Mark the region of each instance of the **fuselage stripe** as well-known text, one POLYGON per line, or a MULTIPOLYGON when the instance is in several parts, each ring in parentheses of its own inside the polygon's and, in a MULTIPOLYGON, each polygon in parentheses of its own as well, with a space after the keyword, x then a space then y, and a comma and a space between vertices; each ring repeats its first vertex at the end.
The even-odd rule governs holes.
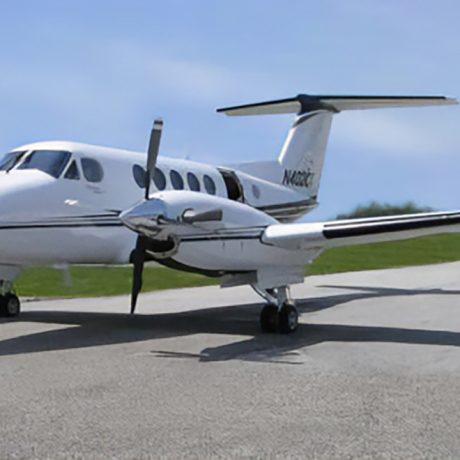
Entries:
POLYGON ((233 240, 258 240, 260 239, 260 235, 242 235, 238 236, 210 236, 206 237, 186 238, 180 238, 180 242, 197 242, 210 241, 233 240))
POLYGON ((51 223, 19 225, 20 224, 6 225, 0 225, 0 230, 13 229, 26 229, 49 228, 66 228, 89 227, 120 227, 124 225, 120 222, 92 222, 90 223, 65 223, 55 224, 51 223))

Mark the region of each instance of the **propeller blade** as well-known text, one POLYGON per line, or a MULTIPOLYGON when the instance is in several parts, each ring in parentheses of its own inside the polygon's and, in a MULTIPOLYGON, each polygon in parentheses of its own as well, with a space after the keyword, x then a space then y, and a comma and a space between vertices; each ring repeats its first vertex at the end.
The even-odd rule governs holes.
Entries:
MULTIPOLYGON (((143 236, 139 235, 136 241, 136 245, 132 255, 133 270, 133 274, 131 298, 131 315, 135 312, 136 305, 138 296, 142 288, 144 263, 145 259, 147 238, 143 236)), ((145 199, 148 201, 151 182, 159 151, 163 122, 161 118, 158 118, 154 120, 151 132, 147 154, 146 174, 145 193, 145 199)))
POLYGON ((147 200, 149 197, 150 186, 158 155, 162 130, 163 126, 163 122, 161 118, 155 119, 151 133, 148 150, 147 162, 146 169, 146 176, 145 199, 147 200))
POLYGON ((141 236, 138 236, 135 249, 134 249, 132 257, 133 269, 132 292, 131 293, 131 313, 132 315, 135 311, 138 295, 142 288, 143 275, 143 271, 145 258, 145 237, 141 236))
MULTIPOLYGON (((144 271, 145 254, 145 250, 147 242, 147 237, 139 235, 136 241, 136 246, 134 249, 132 257, 133 267, 133 283, 131 291, 131 315, 135 312, 136 308, 137 298, 142 288, 142 275, 144 271)), ((147 161, 145 177, 145 199, 148 200, 150 192, 150 185, 152 181, 153 172, 156 164, 160 147, 161 132, 163 129, 163 120, 160 118, 156 118, 153 124, 152 130, 150 134, 149 147, 147 151, 147 161)))

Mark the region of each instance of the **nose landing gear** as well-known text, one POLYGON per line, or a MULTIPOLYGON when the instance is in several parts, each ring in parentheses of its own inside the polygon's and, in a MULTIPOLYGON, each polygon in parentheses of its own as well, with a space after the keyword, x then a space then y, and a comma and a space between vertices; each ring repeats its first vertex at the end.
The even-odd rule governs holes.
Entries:
POLYGON ((255 286, 252 286, 255 291, 269 303, 261 310, 260 321, 261 327, 263 332, 273 333, 278 332, 284 334, 292 333, 298 328, 298 313, 297 309, 290 298, 289 287, 286 286, 272 289, 261 289, 255 286))
POLYGON ((15 317, 19 316, 20 312, 20 303, 19 299, 13 290, 11 283, 6 281, 0 281, 0 316, 5 317, 15 317))

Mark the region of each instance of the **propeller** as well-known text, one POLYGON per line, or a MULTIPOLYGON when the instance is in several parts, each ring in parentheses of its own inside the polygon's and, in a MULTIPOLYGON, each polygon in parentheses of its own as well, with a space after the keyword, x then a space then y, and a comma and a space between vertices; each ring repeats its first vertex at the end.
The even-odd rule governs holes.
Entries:
POLYGON ((145 200, 149 200, 149 194, 152 177, 155 167, 158 155, 161 136, 163 126, 163 122, 161 118, 157 118, 154 122, 149 142, 146 170, 145 200))
MULTIPOLYGON (((147 237, 140 235, 138 235, 135 248, 132 254, 133 271, 133 275, 131 295, 131 313, 132 315, 135 311, 138 295, 142 288, 143 274, 147 243, 147 237)), ((149 142, 146 167, 145 188, 145 200, 149 199, 150 186, 158 155, 162 130, 163 126, 163 122, 161 118, 156 118, 152 128, 149 142)))
POLYGON ((131 309, 130 313, 133 314, 135 311, 138 295, 142 288, 143 278, 143 273, 145 258, 146 241, 146 237, 139 235, 136 241, 136 245, 134 250, 132 254, 133 272, 133 277, 131 295, 131 309))

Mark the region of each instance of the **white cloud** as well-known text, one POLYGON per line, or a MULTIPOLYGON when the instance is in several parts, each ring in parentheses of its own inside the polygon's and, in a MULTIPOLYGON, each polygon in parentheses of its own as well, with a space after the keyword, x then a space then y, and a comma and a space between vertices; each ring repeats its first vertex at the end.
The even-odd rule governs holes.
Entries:
POLYGON ((171 108, 192 111, 205 109, 210 112, 219 105, 236 102, 251 101, 259 96, 264 98, 273 92, 273 79, 263 73, 244 69, 229 68, 205 60, 186 58, 166 50, 133 41, 109 40, 89 44, 84 55, 78 54, 58 57, 51 55, 32 63, 11 57, 3 59, 1 63, 4 70, 0 84, 0 104, 24 112, 25 106, 31 111, 45 111, 62 122, 66 121, 76 127, 93 128, 97 122, 98 129, 125 127, 137 121, 152 107, 164 112, 171 108))
POLYGON ((166 97, 170 100, 176 100, 209 106, 210 102, 221 101, 223 96, 229 97, 242 97, 251 96, 255 89, 262 90, 272 88, 273 84, 265 73, 251 70, 219 65, 208 60, 185 58, 173 52, 153 46, 147 46, 138 42, 125 40, 121 41, 112 41, 100 44, 93 49, 93 54, 97 59, 98 65, 110 72, 110 76, 114 83, 126 82, 134 93, 142 92, 148 95, 154 94, 159 97, 166 97))

